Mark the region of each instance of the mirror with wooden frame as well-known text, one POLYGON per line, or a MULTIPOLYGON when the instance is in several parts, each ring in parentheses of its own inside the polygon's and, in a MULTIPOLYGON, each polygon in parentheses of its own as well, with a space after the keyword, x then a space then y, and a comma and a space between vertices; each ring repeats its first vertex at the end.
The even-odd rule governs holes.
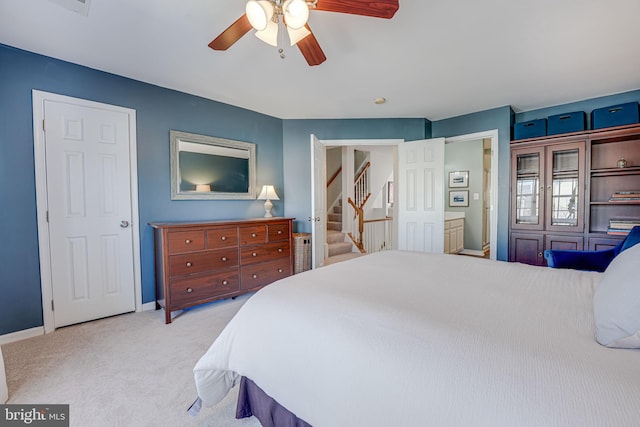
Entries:
POLYGON ((171 160, 171 200, 244 199, 256 199, 256 151, 255 144, 251 143, 170 130, 171 160))

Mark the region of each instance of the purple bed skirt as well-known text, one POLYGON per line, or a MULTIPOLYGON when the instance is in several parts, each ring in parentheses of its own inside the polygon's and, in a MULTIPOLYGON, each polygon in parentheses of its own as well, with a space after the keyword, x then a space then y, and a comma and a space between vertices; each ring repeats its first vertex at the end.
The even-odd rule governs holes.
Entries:
POLYGON ((241 377, 236 412, 236 418, 246 418, 253 415, 259 420, 263 427, 311 427, 311 425, 300 419, 294 414, 285 408, 268 395, 252 381, 245 377, 241 377))

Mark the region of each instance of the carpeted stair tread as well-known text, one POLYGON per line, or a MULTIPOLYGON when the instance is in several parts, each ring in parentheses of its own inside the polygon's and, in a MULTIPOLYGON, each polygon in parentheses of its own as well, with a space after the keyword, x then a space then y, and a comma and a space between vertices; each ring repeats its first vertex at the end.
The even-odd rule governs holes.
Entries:
POLYGON ((342 224, 341 222, 327 221, 327 230, 331 230, 340 231, 342 230, 342 224))
POLYGON ((333 213, 335 214, 328 214, 328 221, 335 222, 342 222, 342 216, 341 214, 337 214, 333 213))
POLYGON ((345 235, 344 233, 333 230, 327 230, 327 243, 329 244, 336 243, 340 243, 345 241, 345 235))
POLYGON ((342 242, 338 243, 333 243, 328 245, 328 256, 330 257, 342 254, 351 252, 352 250, 352 244, 349 242, 342 242))

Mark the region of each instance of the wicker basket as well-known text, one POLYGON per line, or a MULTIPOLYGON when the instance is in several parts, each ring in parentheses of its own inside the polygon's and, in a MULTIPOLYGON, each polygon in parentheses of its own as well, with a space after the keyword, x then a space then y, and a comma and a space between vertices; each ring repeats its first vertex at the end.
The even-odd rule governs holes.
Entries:
POLYGON ((294 245, 294 274, 300 273, 311 269, 311 251, 312 249, 311 234, 307 233, 293 233, 294 245))

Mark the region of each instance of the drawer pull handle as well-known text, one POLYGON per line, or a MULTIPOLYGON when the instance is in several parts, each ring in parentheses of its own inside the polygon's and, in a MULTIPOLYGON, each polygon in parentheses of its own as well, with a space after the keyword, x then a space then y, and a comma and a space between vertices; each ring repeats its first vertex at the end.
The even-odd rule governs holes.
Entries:
POLYGON ((193 288, 189 287, 188 289, 187 287, 187 293, 191 293, 193 292, 193 288))
POLYGON ((283 234, 282 233, 282 230, 278 230, 277 233, 279 235, 283 234))
POLYGON ((283 271, 282 267, 281 269, 280 267, 278 270, 279 273, 282 273, 283 271))
POLYGON ((278 252, 281 253, 283 252, 283 249, 282 248, 278 248, 278 252))
POLYGON ((228 283, 228 281, 227 280, 223 280, 222 283, 223 285, 227 285, 228 283))
POLYGON ((226 236, 222 236, 221 239, 223 241, 224 241, 228 238, 226 236))
POLYGON ((190 239, 186 239, 185 241, 185 245, 186 243, 187 245, 191 243, 192 241, 190 239))
POLYGON ((252 237, 254 238, 257 237, 256 233, 252 233, 251 236, 252 237))
POLYGON ((256 251, 255 253, 254 251, 252 254, 253 257, 256 257, 257 255, 256 251))
POLYGON ((220 259, 224 262, 226 262, 228 260, 226 256, 224 256, 220 259))
POLYGON ((257 277, 257 274, 253 274, 252 277, 254 279, 258 278, 257 277))
POLYGON ((192 263, 190 262, 186 262, 186 267, 192 267, 192 263))

